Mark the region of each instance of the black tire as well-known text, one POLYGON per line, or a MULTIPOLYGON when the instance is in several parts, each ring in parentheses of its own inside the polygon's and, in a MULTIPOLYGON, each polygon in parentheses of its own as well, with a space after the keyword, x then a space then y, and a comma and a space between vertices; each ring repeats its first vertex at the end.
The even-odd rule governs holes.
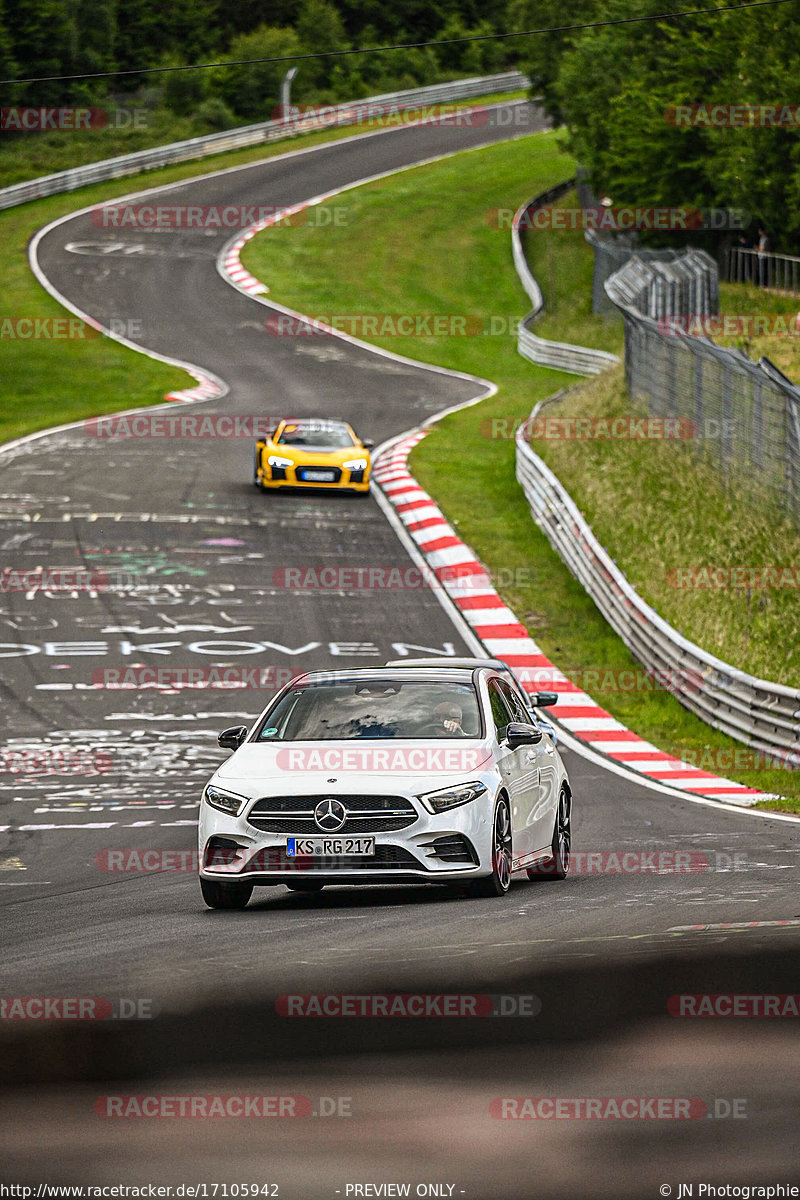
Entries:
POLYGON ((505 896, 509 890, 511 879, 512 841, 510 813, 507 799, 503 795, 498 799, 494 812, 492 830, 492 871, 490 875, 474 881, 471 888, 472 894, 479 897, 494 898, 505 896))
POLYGON ((257 445, 254 452, 253 485, 263 491, 263 485, 259 473, 261 447, 257 445))
POLYGON ((231 883, 212 880, 200 877, 201 892, 206 905, 212 909, 241 910, 245 908, 252 895, 254 885, 250 883, 231 883))
POLYGON ((296 881, 286 882, 287 889, 297 892, 312 893, 318 893, 323 889, 324 885, 321 881, 313 880, 296 881))
POLYGON ((551 847, 551 857, 525 872, 530 880, 564 880, 569 874, 571 847, 571 798, 566 788, 562 787, 559 799, 551 847))

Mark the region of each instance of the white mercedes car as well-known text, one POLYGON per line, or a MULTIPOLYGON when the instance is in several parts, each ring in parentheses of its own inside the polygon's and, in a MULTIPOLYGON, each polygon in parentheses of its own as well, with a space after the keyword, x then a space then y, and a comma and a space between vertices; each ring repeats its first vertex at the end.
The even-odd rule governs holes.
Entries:
MULTIPOLYGON (((531 722, 530 712, 501 672, 489 667, 442 669, 434 666, 316 672, 298 676, 276 695, 249 731, 245 725, 223 731, 218 743, 235 752, 215 773, 203 792, 199 823, 200 881, 204 900, 210 908, 243 909, 256 887, 283 884, 295 891, 315 892, 330 884, 458 883, 483 896, 505 896, 516 871, 533 878, 564 879, 569 869, 572 795, 565 767, 550 736, 531 722)), ((553 703, 551 695, 533 699, 553 703)))

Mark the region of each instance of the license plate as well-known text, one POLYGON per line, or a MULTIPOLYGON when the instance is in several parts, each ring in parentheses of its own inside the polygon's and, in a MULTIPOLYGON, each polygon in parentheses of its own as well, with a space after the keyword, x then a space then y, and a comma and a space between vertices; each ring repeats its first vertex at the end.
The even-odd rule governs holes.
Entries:
POLYGON ((375 837, 313 837, 299 838, 293 837, 287 839, 287 845, 286 852, 288 857, 305 856, 375 856, 375 837))
POLYGON ((331 482, 335 480, 335 472, 328 470, 305 470, 302 476, 303 480, 308 481, 331 482))

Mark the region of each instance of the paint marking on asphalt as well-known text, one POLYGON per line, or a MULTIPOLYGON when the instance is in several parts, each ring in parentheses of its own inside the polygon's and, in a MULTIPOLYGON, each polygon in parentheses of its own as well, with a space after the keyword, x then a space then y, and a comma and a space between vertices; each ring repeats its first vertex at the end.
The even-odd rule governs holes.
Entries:
POLYGON ((28 869, 22 862, 18 856, 10 856, 0 861, 0 871, 23 871, 28 869))
MULTIPOLYGON (((473 955, 491 950, 510 950, 543 945, 576 946, 613 942, 654 941, 669 938, 673 940, 707 929, 719 928, 714 926, 689 926, 646 933, 591 936, 575 938, 554 937, 485 943, 479 942, 437 945, 426 945, 426 949, 435 952, 445 958, 473 955)), ((366 947, 353 948, 338 947, 336 956, 340 958, 365 953, 369 955, 371 962, 388 961, 395 963, 418 961, 413 957, 398 957, 396 950, 390 953, 383 947, 366 947)), ((755 925, 773 926, 796 925, 800 922, 776 921, 721 926, 727 932, 743 932, 755 925)), ((313 965, 330 961, 330 955, 322 957, 303 959, 304 964, 313 965)))
POLYGON ((700 932, 731 931, 738 931, 750 929, 781 927, 800 927, 800 919, 775 920, 740 922, 730 922, 701 924, 685 926, 672 927, 666 932, 673 933, 700 932))
POLYGON ((167 822, 121 822, 115 821, 107 822, 48 824, 26 824, 17 826, 5 825, 0 825, 0 832, 7 832, 13 829, 19 832, 33 832, 63 830, 105 830, 119 826, 132 828, 147 824, 165 828, 177 826, 197 826, 199 821, 184 819, 167 822))

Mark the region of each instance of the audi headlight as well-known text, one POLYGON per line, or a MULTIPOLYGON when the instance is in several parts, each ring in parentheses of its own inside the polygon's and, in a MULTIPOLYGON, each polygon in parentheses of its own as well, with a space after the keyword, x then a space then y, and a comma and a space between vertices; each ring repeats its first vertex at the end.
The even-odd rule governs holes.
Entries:
POLYGON ((430 812, 437 813, 442 812, 470 802, 487 792, 485 785, 479 782, 470 782, 416 796, 430 812))
POLYGON ((283 457, 276 455, 270 455, 267 460, 270 467, 281 468, 285 469, 293 465, 293 460, 288 458, 283 457))
POLYGON ((366 470, 368 465, 367 458, 356 458, 358 459, 353 459, 343 462, 343 467, 351 471, 358 470, 366 470))
POLYGON ((209 805, 230 815, 238 816, 240 811, 247 802, 248 798, 226 791, 215 786, 210 785, 205 788, 204 798, 209 805))

